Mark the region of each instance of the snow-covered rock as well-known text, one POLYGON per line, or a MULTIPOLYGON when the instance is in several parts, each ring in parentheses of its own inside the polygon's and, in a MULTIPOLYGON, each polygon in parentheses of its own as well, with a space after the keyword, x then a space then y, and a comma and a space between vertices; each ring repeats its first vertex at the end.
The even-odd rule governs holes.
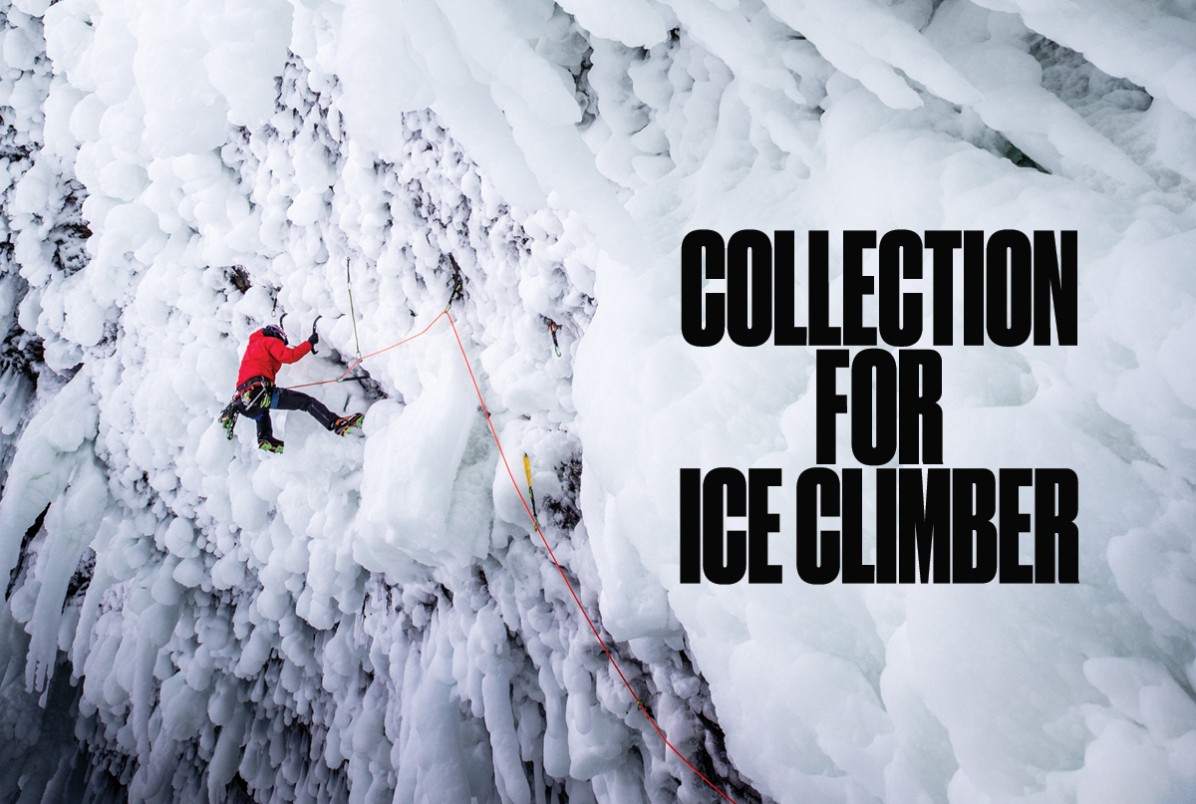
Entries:
MULTIPOLYGON (((6 800, 721 801, 681 756, 735 801, 1181 801, 1196 798, 1196 509, 1196 389, 1188 369, 1196 339, 1196 95, 1196 12, 1190 3, 1026 0, 467 2, 448 0, 148 5, 125 0, 0 0, 0 579, 0 797, 6 800), (803 348, 692 347, 679 336, 680 239, 695 229, 1077 229, 1079 246, 1079 342, 1075 347, 943 348, 946 465, 1072 467, 1080 474, 1081 583, 1059 587, 808 586, 791 577, 776 587, 679 583, 678 469, 701 466, 801 468, 813 462, 813 355, 803 348), (300 412, 273 414, 284 453, 261 454, 247 422, 227 441, 219 424, 248 334, 284 314, 294 344, 319 316, 320 350, 280 374, 339 413, 366 411, 363 433, 337 439, 300 412)), ((793 511, 793 488, 775 489, 773 510, 793 511)), ((775 537, 773 560, 792 565, 791 541, 775 537)))

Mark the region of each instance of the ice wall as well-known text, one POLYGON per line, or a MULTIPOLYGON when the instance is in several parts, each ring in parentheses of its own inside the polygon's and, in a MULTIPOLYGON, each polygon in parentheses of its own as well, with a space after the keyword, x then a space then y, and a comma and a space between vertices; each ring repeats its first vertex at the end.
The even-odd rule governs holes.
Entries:
POLYGON ((449 304, 507 455, 530 458, 541 524, 631 682, 677 747, 736 801, 1181 801, 1196 795, 1193 385, 1185 368, 1196 333, 1193 271, 1195 13, 1190 3, 894 2, 413 2, 186 4, 168 11, 131 2, 2 0, 0 306, 5 339, 0 361, 0 577, 8 582, 0 624, 0 795, 41 801, 126 795, 134 800, 709 801, 715 795, 663 747, 594 641, 510 486, 445 319, 411 344, 368 360, 369 381, 308 388, 337 412, 368 409, 363 438, 335 439, 297 412, 275 417, 285 454, 257 453, 246 421, 230 443, 217 426, 247 334, 285 311, 294 342, 320 314, 321 354, 283 370, 291 385, 337 377, 352 358, 420 332, 449 304), (1077 229, 1081 248, 1080 345, 1066 348, 945 350, 946 464, 963 466, 1064 465, 1081 472, 1081 584, 1073 587, 817 587, 680 586, 676 564, 677 469, 682 466, 780 466, 791 475, 813 461, 812 357, 803 349, 694 349, 679 338, 677 263, 681 236, 694 229, 1077 229))

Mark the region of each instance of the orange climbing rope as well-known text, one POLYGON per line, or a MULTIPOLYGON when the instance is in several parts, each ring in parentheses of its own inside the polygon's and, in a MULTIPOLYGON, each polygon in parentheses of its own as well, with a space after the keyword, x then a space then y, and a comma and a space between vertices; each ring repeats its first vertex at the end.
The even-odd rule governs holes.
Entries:
POLYGON ((726 801, 735 804, 734 800, 697 769, 670 741, 633 688, 590 617, 545 536, 514 475, 494 425, 454 320, 447 308, 431 321, 423 330, 386 347, 356 359, 337 378, 294 386, 290 388, 301 388, 338 382, 363 361, 409 342, 424 335, 442 318, 447 318, 449 322, 487 423, 511 483, 532 524, 591 631, 628 692, 667 748, 675 755, 708 786, 726 801))
POLYGON ((286 387, 291 390, 340 382, 355 368, 367 359, 398 347, 418 338, 428 332, 442 317, 450 316, 447 308, 432 320, 424 329, 417 333, 376 351, 357 358, 339 375, 335 378, 321 381, 305 383, 286 387))

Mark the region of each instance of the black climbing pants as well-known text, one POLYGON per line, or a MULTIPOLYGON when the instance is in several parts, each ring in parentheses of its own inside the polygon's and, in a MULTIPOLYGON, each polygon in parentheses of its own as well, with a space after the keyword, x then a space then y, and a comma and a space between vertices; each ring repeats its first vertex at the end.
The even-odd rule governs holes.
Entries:
MULTIPOLYGON (((326 429, 331 430, 338 417, 330 411, 318 400, 306 394, 283 388, 275 388, 271 396, 270 409, 306 411, 326 429)), ((260 409, 245 414, 256 420, 258 439, 272 438, 272 426, 269 409, 260 409)))

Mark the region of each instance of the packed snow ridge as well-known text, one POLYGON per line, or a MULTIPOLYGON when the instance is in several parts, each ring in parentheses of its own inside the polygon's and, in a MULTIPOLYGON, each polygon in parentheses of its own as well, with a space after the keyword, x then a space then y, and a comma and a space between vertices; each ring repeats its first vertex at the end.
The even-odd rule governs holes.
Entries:
MULTIPOLYGON (((1196 798, 1196 281, 1196 5, 1189 0, 960 0, 491 2, 448 0, 144 4, 124 0, 0 0, 0 478, 0 800, 683 802, 723 800, 661 742, 594 638, 564 581, 571 582, 635 691, 682 754, 736 802, 1178 802, 1196 798), (678 250, 692 229, 1077 229, 1081 254, 1078 346, 943 349, 946 464, 961 466, 1065 466, 1080 473, 1080 584, 1056 586, 828 586, 680 585, 677 561, 678 468, 780 466, 791 476, 813 462, 813 354, 801 348, 692 348, 679 337, 678 250), (245 421, 230 442, 218 424, 249 334, 285 313, 293 343, 320 317, 321 353, 283 369, 284 385, 334 379, 356 358, 418 333, 448 306, 491 416, 486 420, 449 322, 360 366, 368 378, 307 388, 338 414, 365 409, 364 437, 336 438, 302 414, 274 415, 286 451, 262 454, 245 421), (489 432, 492 423, 519 482, 527 454, 539 520, 562 571, 541 544, 489 432)), ((773 560, 792 563, 791 542, 775 537, 773 560)), ((792 511, 792 489, 777 489, 774 510, 792 511)))

